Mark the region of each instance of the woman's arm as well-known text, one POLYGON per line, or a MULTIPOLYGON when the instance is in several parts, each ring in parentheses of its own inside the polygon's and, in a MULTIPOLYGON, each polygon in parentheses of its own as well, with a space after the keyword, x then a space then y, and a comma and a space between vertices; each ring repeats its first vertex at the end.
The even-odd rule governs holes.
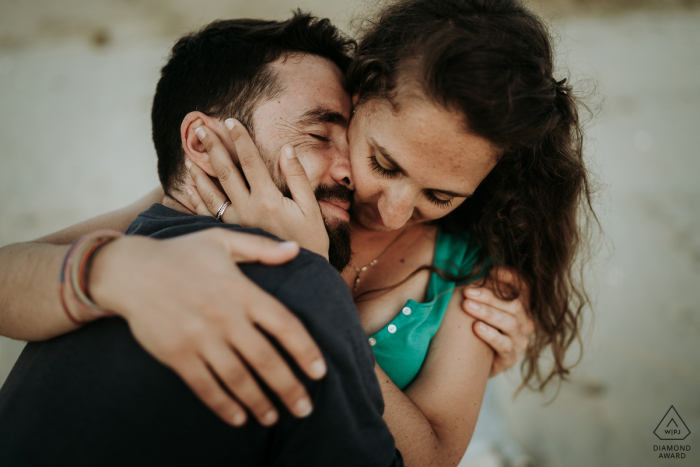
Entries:
POLYGON ((64 313, 60 300, 59 291, 59 273, 62 261, 69 247, 65 245, 56 245, 37 243, 19 243, 0 248, 0 335, 21 340, 44 340, 70 331, 78 327, 64 313))
MULTIPOLYGON (((88 281, 88 293, 96 303, 126 319, 136 339, 155 358, 178 373, 204 403, 226 422, 235 425, 243 424, 248 416, 241 406, 246 406, 263 425, 271 425, 278 419, 276 410, 250 372, 254 370, 296 416, 307 416, 311 408, 305 388, 273 346, 262 333, 261 329, 273 336, 289 353, 308 376, 317 380, 326 373, 322 353, 297 317, 247 278, 236 265, 240 262, 258 262, 271 265, 285 263, 297 255, 299 247, 259 236, 219 229, 208 230, 167 240, 157 240, 139 236, 124 237, 109 243, 95 255, 88 281)), ((4 249, 0 269, 0 333, 14 338, 31 340, 48 338, 77 328, 64 313, 59 294, 59 270, 68 247, 36 243, 11 245, 4 249)))
POLYGON ((60 301, 58 283, 58 272, 69 245, 79 237, 96 230, 109 229, 123 232, 138 214, 154 203, 163 201, 163 189, 159 187, 137 201, 128 206, 69 227, 31 242, 13 244, 0 248, 0 335, 23 340, 45 340, 78 328, 66 315, 60 301))
POLYGON ((461 306, 462 290, 455 290, 438 333, 434 336, 426 359, 418 376, 403 393, 377 365, 376 369, 385 402, 384 418, 392 433, 407 467, 445 466, 456 466, 463 456, 474 430, 494 355, 492 349, 472 332, 473 318, 463 312, 461 306))
MULTIPOLYGON (((305 388, 264 336, 250 342, 263 328, 283 346, 310 377, 317 379, 325 375, 325 365, 319 349, 299 320, 281 304, 243 276, 235 263, 260 261, 266 264, 282 264, 296 256, 298 249, 258 236, 214 230, 167 241, 128 237, 116 240, 96 253, 88 284, 88 291, 96 303, 115 312, 127 320, 138 342, 157 359, 177 372, 205 404, 227 423, 241 425, 247 418, 243 405, 263 424, 270 425, 277 420, 276 410, 253 377, 249 369, 255 370, 295 416, 305 416, 311 410, 305 388), (244 355, 245 363, 236 355, 244 355)), ((84 234, 101 229, 124 231, 139 213, 164 198, 162 190, 158 188, 131 205, 31 242, 9 245, 0 249, 0 335, 23 340, 43 340, 75 330, 78 326, 66 315, 59 293, 59 272, 69 244, 84 234)))

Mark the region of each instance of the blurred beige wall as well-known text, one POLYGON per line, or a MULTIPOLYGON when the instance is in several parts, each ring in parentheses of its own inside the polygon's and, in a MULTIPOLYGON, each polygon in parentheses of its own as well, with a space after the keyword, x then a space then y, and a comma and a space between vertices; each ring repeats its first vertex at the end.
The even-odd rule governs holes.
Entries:
MULTIPOLYGON (((533 4, 549 20, 559 37, 560 61, 575 83, 591 76, 607 99, 590 133, 588 155, 607 188, 602 192, 599 215, 613 248, 597 257, 591 283, 597 300, 594 324, 587 327, 584 358, 551 405, 542 406, 549 397, 525 392, 514 401, 510 398, 518 380, 516 371, 497 379, 498 393, 514 435, 541 466, 617 466, 700 465, 700 253, 700 12, 693 1, 663 1, 585 2, 570 0, 556 0, 533 4), (685 459, 659 459, 652 446, 661 443, 652 433, 671 404, 675 406, 692 433, 684 442, 693 448, 685 459)), ((0 245, 31 239, 131 202, 157 185, 155 157, 150 138, 149 110, 158 72, 175 38, 216 18, 245 16, 284 19, 297 6, 328 17, 342 27, 375 2, 314 1, 74 0, 0 0, 0 245)), ((0 383, 5 377, 24 344, 0 338, 0 383)))

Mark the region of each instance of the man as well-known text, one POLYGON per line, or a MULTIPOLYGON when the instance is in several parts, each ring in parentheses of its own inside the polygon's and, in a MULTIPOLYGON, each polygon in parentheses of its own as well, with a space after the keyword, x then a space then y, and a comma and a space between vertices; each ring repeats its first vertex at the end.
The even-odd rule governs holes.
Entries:
MULTIPOLYGON (((310 416, 298 419, 281 409, 261 421, 267 425, 279 418, 273 427, 252 423, 236 429, 218 419, 174 373, 154 360, 136 343, 125 323, 119 319, 104 320, 44 343, 28 345, 0 393, 0 465, 179 465, 403 465, 382 417, 383 403, 374 372, 374 361, 348 290, 341 278, 321 256, 303 250, 297 258, 283 266, 243 265, 242 270, 252 280, 295 312, 321 348, 327 365, 327 376, 318 382, 309 381, 277 345, 308 391, 310 416)), ((200 231, 199 236, 216 235, 210 228, 221 226, 215 219, 195 216, 182 193, 189 184, 183 167, 186 158, 207 162, 201 140, 201 123, 224 135, 227 117, 235 117, 250 129, 274 177, 282 184, 276 158, 286 141, 305 140, 296 146, 296 156, 282 161, 290 174, 301 161, 319 198, 331 241, 329 259, 342 269, 350 257, 344 217, 336 211, 347 201, 352 182, 348 164, 345 132, 351 105, 343 86, 342 64, 347 62, 335 29, 326 22, 319 22, 299 13, 283 23, 246 20, 218 22, 177 42, 159 83, 153 105, 153 137, 158 155, 160 179, 168 196, 164 205, 154 205, 138 217, 127 232, 164 239, 200 231), (323 145, 310 144, 320 141, 312 130, 324 130, 323 145)), ((228 224, 227 229, 266 235, 263 231, 228 224)))

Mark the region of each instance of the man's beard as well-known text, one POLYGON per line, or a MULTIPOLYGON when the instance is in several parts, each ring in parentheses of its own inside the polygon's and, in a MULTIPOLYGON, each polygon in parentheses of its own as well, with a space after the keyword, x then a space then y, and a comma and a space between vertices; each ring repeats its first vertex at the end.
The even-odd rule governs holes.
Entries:
MULTIPOLYGON (((328 219, 322 214, 325 226, 329 239, 329 262, 337 271, 342 272, 348 264, 352 256, 351 243, 351 232, 349 223, 338 219, 328 219)), ((317 201, 330 201, 351 202, 353 198, 351 191, 342 185, 319 185, 314 191, 317 201)), ((291 193, 285 183, 284 186, 279 187, 285 197, 292 198, 291 193)))

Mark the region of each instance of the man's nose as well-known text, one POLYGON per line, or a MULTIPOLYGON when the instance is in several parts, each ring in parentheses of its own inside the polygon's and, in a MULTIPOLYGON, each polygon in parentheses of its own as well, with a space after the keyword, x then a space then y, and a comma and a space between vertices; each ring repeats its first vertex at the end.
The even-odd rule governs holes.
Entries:
POLYGON ((349 148, 346 143, 343 147, 339 148, 337 152, 334 156, 330 170, 330 175, 333 180, 351 190, 355 190, 354 180, 352 174, 350 161, 349 148))
POLYGON ((393 230, 403 227, 413 215, 415 196, 408 187, 403 187, 399 186, 394 189, 384 193, 380 199, 378 207, 380 215, 385 226, 393 230))

